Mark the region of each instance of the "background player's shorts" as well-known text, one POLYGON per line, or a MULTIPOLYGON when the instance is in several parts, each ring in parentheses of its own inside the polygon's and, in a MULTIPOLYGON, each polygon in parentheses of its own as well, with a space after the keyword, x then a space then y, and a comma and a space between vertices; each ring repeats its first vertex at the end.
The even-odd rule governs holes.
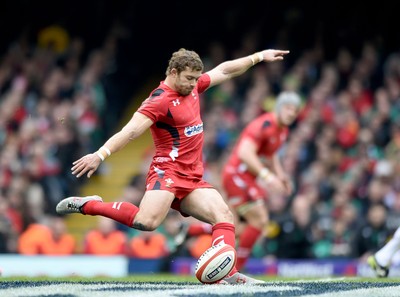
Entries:
POLYGON ((266 199, 267 195, 266 191, 262 187, 258 185, 255 178, 244 175, 232 174, 228 173, 224 173, 222 183, 228 199, 230 205, 237 209, 242 207, 247 204, 257 202, 257 203, 261 202, 266 199))
POLYGON ((213 186, 201 178, 196 177, 192 177, 176 173, 176 171, 168 169, 164 171, 157 168, 153 169, 149 171, 146 182, 146 191, 155 190, 165 190, 170 192, 175 195, 175 199, 170 207, 179 211, 183 216, 188 216, 180 211, 180 204, 182 199, 183 199, 194 190, 200 188, 214 188, 213 186))

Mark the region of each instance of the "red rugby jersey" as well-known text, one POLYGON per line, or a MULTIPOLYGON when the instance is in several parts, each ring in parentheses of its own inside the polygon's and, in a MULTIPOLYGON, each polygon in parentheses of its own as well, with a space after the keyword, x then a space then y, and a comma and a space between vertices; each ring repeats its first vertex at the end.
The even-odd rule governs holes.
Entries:
POLYGON ((251 173, 247 171, 247 167, 241 161, 238 156, 238 148, 242 140, 249 137, 258 146, 257 155, 262 158, 270 158, 281 146, 286 141, 289 130, 285 125, 280 127, 274 113, 264 113, 249 123, 242 132, 230 155, 225 166, 225 170, 232 173, 243 173, 251 175, 251 173))
POLYGON ((138 111, 151 119, 155 123, 150 127, 156 151, 153 157, 153 164, 162 164, 164 168, 173 166, 174 170, 181 175, 186 175, 200 178, 203 174, 202 152, 204 139, 203 128, 203 124, 200 112, 200 99, 199 94, 203 93, 210 85, 210 78, 207 74, 203 74, 199 79, 191 94, 183 96, 170 88, 162 81, 158 87, 151 92, 149 97, 143 102, 138 111))

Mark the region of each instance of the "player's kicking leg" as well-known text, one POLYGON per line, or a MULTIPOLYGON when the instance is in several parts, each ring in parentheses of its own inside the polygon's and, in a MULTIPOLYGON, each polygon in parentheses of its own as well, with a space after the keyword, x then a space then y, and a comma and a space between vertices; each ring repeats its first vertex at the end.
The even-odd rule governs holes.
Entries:
POLYGON ((83 215, 82 209, 85 204, 90 201, 103 201, 101 197, 96 195, 92 195, 94 196, 78 197, 69 197, 64 199, 57 204, 56 209, 57 214, 61 214, 82 213, 83 215))

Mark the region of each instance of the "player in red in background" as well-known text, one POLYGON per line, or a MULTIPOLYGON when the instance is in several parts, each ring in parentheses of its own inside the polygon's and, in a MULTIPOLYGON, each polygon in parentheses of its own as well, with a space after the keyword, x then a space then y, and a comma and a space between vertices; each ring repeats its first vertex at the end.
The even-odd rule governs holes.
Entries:
POLYGON ((229 204, 239 217, 243 218, 245 222, 243 230, 239 234, 236 269, 241 270, 249 257, 253 247, 268 222, 268 212, 265 200, 269 191, 282 195, 290 195, 293 189, 291 181, 284 171, 277 152, 287 138, 290 126, 296 119, 299 113, 301 102, 299 95, 293 92, 282 92, 277 98, 274 111, 264 113, 248 124, 242 132, 236 144, 223 169, 223 186, 228 198, 229 204))
MULTIPOLYGON (((223 242, 235 247, 235 231, 233 214, 219 192, 203 179, 202 149, 203 145, 203 124, 200 114, 200 94, 209 88, 242 74, 257 63, 280 61, 290 51, 278 50, 266 50, 244 57, 222 63, 206 73, 202 73, 204 67, 202 61, 196 52, 183 49, 173 53, 166 71, 166 77, 142 104, 127 124, 107 141, 98 151, 84 156, 73 163, 72 173, 78 177, 86 174, 89 179, 105 158, 116 152, 150 128, 156 150, 146 179, 146 191, 139 207, 126 202, 115 202, 105 203, 100 196, 70 197, 60 201, 56 208, 59 214, 77 213, 106 216, 130 227, 144 231, 153 231, 162 223, 171 207, 179 211, 186 216, 191 216, 212 225, 212 233, 213 245, 223 242)), ((226 279, 226 282, 234 283, 238 281, 246 283, 254 283, 259 281, 246 277, 234 269, 226 279)))

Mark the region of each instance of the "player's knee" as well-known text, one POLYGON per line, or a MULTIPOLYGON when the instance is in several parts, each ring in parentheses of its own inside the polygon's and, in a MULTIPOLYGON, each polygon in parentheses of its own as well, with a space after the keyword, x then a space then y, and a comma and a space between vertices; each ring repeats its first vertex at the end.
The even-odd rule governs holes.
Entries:
POLYGON ((142 220, 135 220, 132 227, 139 230, 144 231, 154 231, 159 225, 156 221, 152 220, 150 220, 144 219, 146 220, 140 219, 142 220))
POLYGON ((254 209, 243 214, 243 216, 247 223, 259 229, 263 229, 268 223, 269 222, 269 218, 266 212, 258 211, 259 210, 255 211, 254 209))
POLYGON ((267 218, 263 218, 265 219, 261 219, 260 222, 261 227, 263 227, 267 225, 269 221, 267 218))
POLYGON ((252 225, 257 228, 260 229, 262 229, 267 225, 268 221, 269 220, 264 219, 266 220, 260 219, 256 219, 251 222, 251 226, 252 225))

